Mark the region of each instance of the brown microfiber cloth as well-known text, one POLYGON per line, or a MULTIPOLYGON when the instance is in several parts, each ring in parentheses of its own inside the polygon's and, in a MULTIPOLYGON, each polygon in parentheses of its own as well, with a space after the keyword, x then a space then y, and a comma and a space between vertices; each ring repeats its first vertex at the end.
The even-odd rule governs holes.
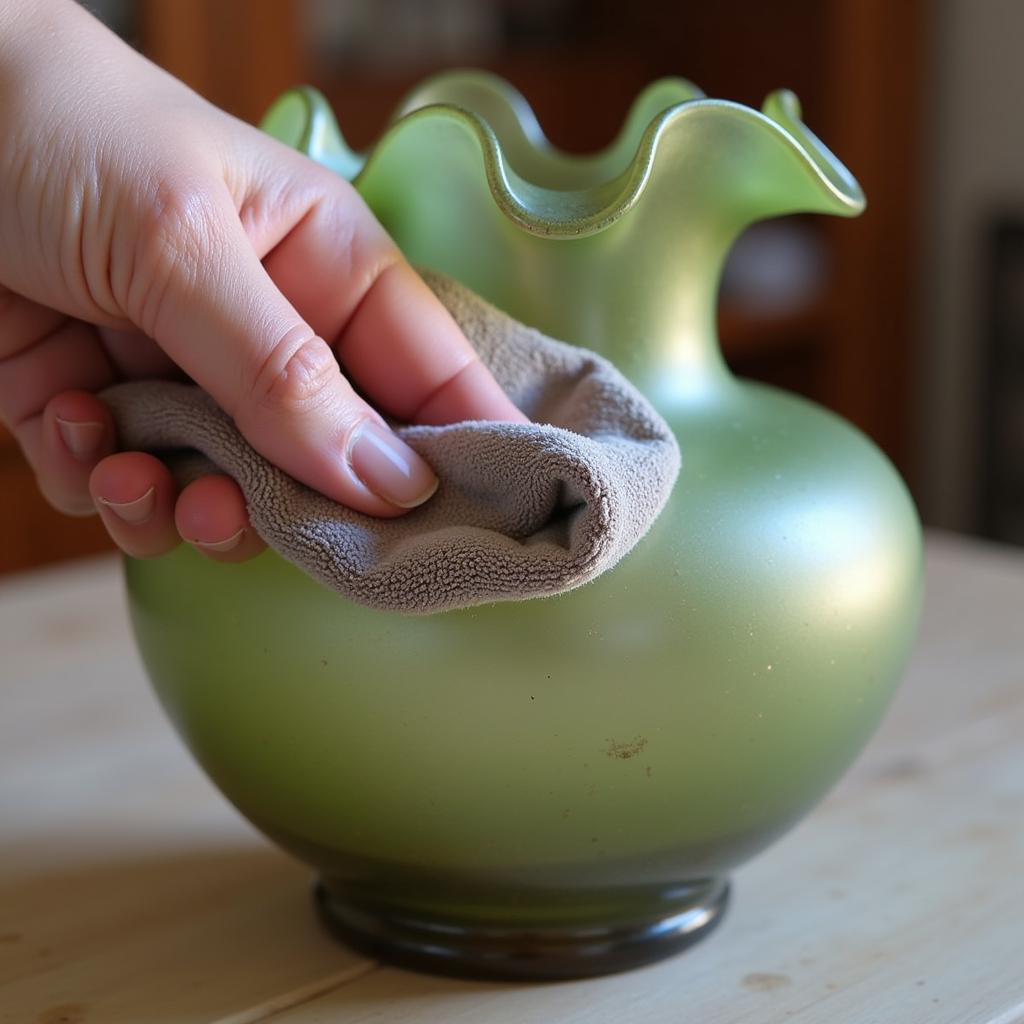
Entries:
POLYGON ((396 519, 373 518, 336 503, 294 480, 256 452, 208 395, 197 386, 158 380, 120 384, 103 393, 115 416, 123 450, 194 449, 240 484, 253 526, 271 548, 341 595, 370 607, 405 613, 430 613, 502 600, 520 600, 565 592, 587 582, 615 565, 645 534, 663 508, 679 471, 680 453, 671 430, 646 399, 609 361, 587 350, 551 339, 511 318, 453 280, 431 272, 423 275, 510 398, 533 422, 528 424, 469 421, 440 426, 395 425, 396 433, 432 465, 441 483, 427 503, 396 519))

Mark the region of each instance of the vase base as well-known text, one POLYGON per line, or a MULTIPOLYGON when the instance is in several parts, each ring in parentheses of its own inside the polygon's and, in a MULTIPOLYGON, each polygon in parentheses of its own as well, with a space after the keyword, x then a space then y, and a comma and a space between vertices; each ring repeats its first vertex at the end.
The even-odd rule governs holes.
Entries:
POLYGON ((320 916, 332 932, 350 946, 371 957, 413 970, 481 979, 555 980, 595 976, 628 970, 671 956, 707 936, 720 922, 730 897, 727 880, 713 880, 693 887, 687 901, 655 917, 601 925, 551 926, 532 928, 511 925, 499 926, 424 918, 408 912, 369 910, 335 894, 322 881, 315 886, 315 899, 320 916))

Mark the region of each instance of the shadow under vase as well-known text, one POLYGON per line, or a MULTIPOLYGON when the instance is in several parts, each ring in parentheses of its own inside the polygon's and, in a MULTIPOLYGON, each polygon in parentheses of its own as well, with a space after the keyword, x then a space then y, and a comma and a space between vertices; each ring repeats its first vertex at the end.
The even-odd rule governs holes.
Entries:
POLYGON ((321 870, 313 892, 319 914, 332 933, 362 953, 410 969, 481 979, 553 980, 602 975, 627 970, 674 955, 708 935, 721 920, 729 901, 730 884, 724 864, 739 864, 790 826, 787 822, 733 836, 638 856, 605 856, 602 849, 576 863, 452 869, 370 859, 326 848, 256 821, 257 826, 282 847, 321 870))

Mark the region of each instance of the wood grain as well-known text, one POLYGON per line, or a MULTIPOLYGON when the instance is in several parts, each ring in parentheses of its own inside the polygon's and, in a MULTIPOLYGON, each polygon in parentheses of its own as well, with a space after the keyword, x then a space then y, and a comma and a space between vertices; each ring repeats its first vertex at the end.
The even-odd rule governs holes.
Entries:
POLYGON ((259 1020, 283 997, 299 998, 364 968, 366 962, 323 936, 311 911, 310 873, 272 848, 228 807, 185 754, 151 694, 128 633, 117 561, 106 559, 77 568, 53 570, 6 582, 0 590, 0 649, 3 653, 0 728, 0 1020, 6 1024, 75 1022, 133 1024, 259 1020))
POLYGON ((681 957, 633 973, 586 982, 525 986, 469 983, 430 978, 375 965, 335 944, 316 924, 309 903, 309 874, 265 843, 218 796, 181 748, 150 694, 126 626, 116 562, 111 559, 9 579, 0 586, 0 679, 0 1022, 108 1024, 357 1024, 594 1022, 774 1024, 782 1021, 923 1024, 1013 1024, 1024 1020, 1024 709, 1024 555, 935 535, 927 547, 928 595, 921 638, 909 675, 878 737, 832 796, 794 831, 737 874, 734 904, 719 932, 681 957))

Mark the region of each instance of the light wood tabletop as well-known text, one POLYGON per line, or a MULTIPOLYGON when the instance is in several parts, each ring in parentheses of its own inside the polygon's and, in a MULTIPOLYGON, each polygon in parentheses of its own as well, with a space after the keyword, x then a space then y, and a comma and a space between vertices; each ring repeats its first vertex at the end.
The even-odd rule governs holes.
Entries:
POLYGON ((722 926, 704 942, 677 957, 637 971, 595 980, 532 985, 465 982, 403 972, 352 954, 322 931, 312 912, 309 870, 280 853, 237 816, 195 767, 153 698, 129 636, 117 561, 109 558, 7 579, 0 584, 0 1022, 15 1024, 356 1024, 492 1024, 533 1022, 770 1023, 779 1021, 977 1024, 1024 1022, 1024 554, 942 535, 928 539, 928 594, 920 642, 904 684, 879 734, 841 784, 803 823, 735 875, 734 901, 722 926))

